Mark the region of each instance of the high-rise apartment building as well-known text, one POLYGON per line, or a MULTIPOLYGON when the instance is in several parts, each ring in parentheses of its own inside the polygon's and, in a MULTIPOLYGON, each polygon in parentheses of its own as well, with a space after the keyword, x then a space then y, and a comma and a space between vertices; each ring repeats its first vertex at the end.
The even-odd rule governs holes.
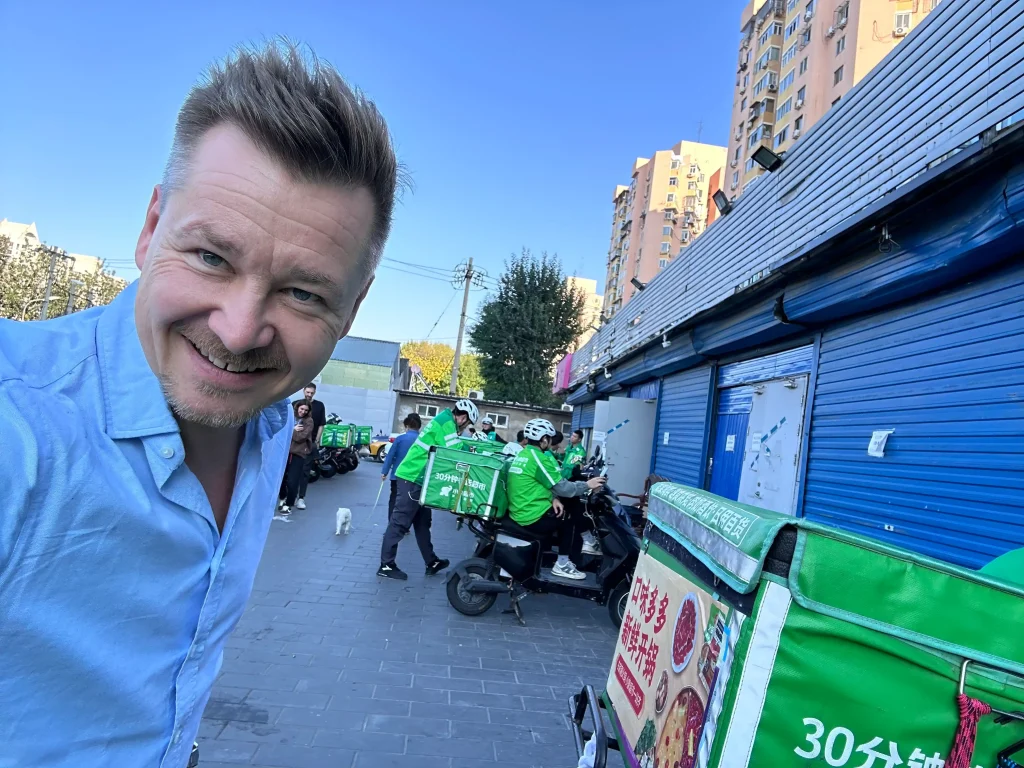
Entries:
POLYGON ((726 147, 683 141, 668 150, 659 151, 649 158, 638 158, 634 165, 630 184, 616 186, 613 196, 613 215, 604 294, 603 316, 611 317, 635 295, 637 288, 634 279, 642 285, 651 279, 703 231, 707 224, 707 207, 709 203, 709 179, 725 163, 726 147))
POLYGON ((603 307, 603 296, 597 292, 597 281, 590 279, 571 276, 566 278, 567 287, 578 290, 584 295, 584 306, 582 315, 583 325, 583 330, 579 337, 574 341, 569 351, 574 352, 583 346, 593 335, 598 327, 603 307))
POLYGON ((938 4, 939 0, 752 0, 742 13, 740 45, 725 180, 725 192, 734 197, 763 170, 750 157, 761 144, 778 153, 784 152, 854 86, 938 4))

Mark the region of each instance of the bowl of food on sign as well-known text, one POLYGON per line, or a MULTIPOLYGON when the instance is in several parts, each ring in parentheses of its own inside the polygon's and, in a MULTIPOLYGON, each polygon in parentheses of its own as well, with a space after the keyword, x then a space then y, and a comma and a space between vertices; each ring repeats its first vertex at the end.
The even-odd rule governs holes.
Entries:
POLYGON ((673 671, 677 674, 681 674, 689 663, 696 645, 696 634, 698 626, 702 626, 701 617, 701 608, 696 594, 691 592, 681 602, 674 625, 671 660, 673 671))
POLYGON ((704 705, 694 688, 686 687, 676 697, 669 710, 656 748, 654 768, 691 768, 695 765, 698 752, 700 734, 704 721, 704 705))
POLYGON ((656 691, 655 708, 657 713, 660 714, 664 709, 667 700, 668 692, 668 678, 667 671, 663 670, 656 691))

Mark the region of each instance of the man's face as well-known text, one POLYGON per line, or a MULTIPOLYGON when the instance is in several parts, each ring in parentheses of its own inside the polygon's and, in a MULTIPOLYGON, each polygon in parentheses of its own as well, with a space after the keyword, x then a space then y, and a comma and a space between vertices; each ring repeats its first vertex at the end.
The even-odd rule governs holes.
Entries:
POLYGON ((550 437, 544 436, 546 437, 542 437, 539 443, 541 450, 545 451, 549 449, 551 445, 550 437))
POLYGON ((142 273, 135 308, 138 333, 149 364, 160 381, 169 404, 179 419, 217 427, 232 427, 244 424, 264 407, 283 398, 321 371, 338 340, 346 334, 373 278, 363 259, 373 226, 374 204, 368 190, 325 187, 295 181, 231 125, 221 125, 210 130, 194 149, 185 180, 165 201, 159 187, 155 189, 136 251, 136 262, 142 273))
POLYGON ((316 389, 312 387, 308 387, 304 389, 304 395, 306 400, 311 402, 315 399, 316 389))
POLYGON ((481 427, 481 428, 483 432, 487 433, 493 430, 493 425, 489 423, 483 423, 481 427))
POLYGON ((469 421, 468 414, 462 413, 453 413, 453 417, 455 422, 457 426, 460 430, 466 427, 469 421))
POLYGON ((581 439, 576 433, 572 433, 570 440, 572 445, 575 446, 580 444, 581 439))

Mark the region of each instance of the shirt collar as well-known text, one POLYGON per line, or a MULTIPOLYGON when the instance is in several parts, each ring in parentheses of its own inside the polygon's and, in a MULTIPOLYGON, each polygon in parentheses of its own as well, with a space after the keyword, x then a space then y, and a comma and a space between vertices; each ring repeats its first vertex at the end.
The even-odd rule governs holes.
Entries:
MULTIPOLYGON (((168 406, 158 379, 152 370, 141 346, 135 320, 135 307, 138 285, 136 280, 119 294, 104 310, 97 323, 97 351, 101 376, 107 434, 116 440, 179 432, 178 424, 168 406)), ((262 409, 258 426, 261 439, 270 439, 289 423, 291 406, 286 399, 262 409)))

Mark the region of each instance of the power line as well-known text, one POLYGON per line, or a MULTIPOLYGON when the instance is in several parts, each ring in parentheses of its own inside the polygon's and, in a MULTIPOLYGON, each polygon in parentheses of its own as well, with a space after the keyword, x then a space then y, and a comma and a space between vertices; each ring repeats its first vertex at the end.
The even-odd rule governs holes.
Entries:
POLYGON ((381 264, 381 268, 388 269, 407 274, 427 279, 435 280, 446 283, 450 282, 450 278, 408 270, 386 264, 381 264))
POLYGON ((456 289, 451 296, 440 314, 428 333, 425 340, 428 340, 454 299, 458 292, 456 289))

